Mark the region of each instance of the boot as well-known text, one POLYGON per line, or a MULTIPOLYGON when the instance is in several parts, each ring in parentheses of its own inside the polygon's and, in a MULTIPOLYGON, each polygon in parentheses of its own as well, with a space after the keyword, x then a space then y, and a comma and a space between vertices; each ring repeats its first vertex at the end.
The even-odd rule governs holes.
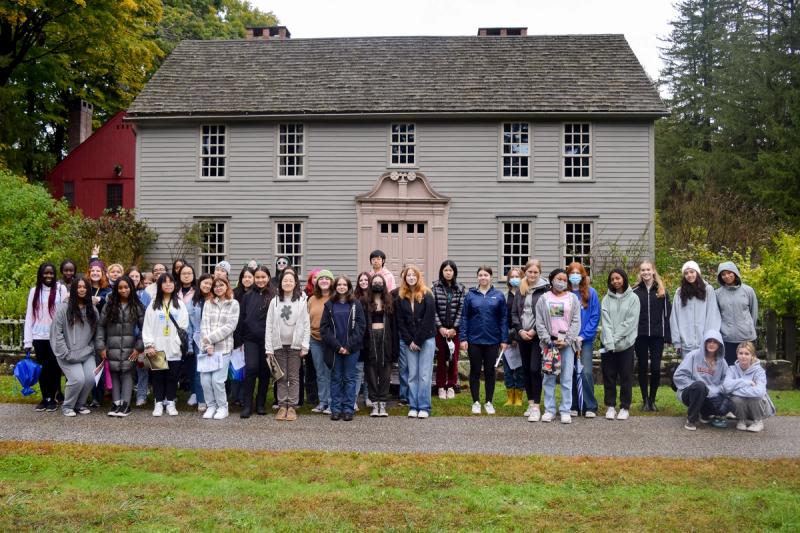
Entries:
POLYGON ((515 401, 516 393, 516 389, 512 388, 508 388, 507 391, 507 399, 505 403, 504 402, 504 406, 510 406, 514 405, 515 401))
POLYGON ((523 396, 523 389, 515 389, 514 407, 515 406, 522 406, 523 396))

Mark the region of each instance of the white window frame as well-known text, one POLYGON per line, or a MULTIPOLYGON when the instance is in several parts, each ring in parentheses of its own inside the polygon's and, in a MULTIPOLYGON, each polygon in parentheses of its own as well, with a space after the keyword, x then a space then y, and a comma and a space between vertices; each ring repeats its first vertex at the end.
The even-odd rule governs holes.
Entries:
POLYGON ((594 180, 593 157, 593 125, 588 122, 565 122, 561 124, 560 141, 561 151, 560 158, 560 180, 570 182, 585 182, 594 180), (583 142, 567 144, 566 139, 566 135, 588 135, 588 143, 583 142), (566 176, 567 169, 579 169, 588 168, 588 176, 566 176), (566 158, 579 158, 587 161, 587 166, 581 166, 567 165, 566 158), (586 132, 582 131, 576 134, 574 131, 567 133, 567 126, 586 126, 586 132), (568 154, 568 146, 571 148, 577 146, 580 148, 580 153, 576 154, 571 151, 568 154), (588 152, 583 153, 582 147, 588 147, 588 152))
POLYGON ((505 121, 500 124, 498 129, 499 151, 499 172, 498 176, 500 181, 531 181, 533 172, 532 144, 531 140, 533 134, 532 123, 525 121, 505 121), (506 126, 511 130, 507 133, 512 136, 511 142, 513 139, 513 135, 527 135, 527 143, 522 143, 506 142, 506 126), (521 176, 505 175, 506 167, 506 158, 510 161, 508 167, 512 174, 514 168, 520 169, 525 168, 527 172, 527 176, 521 176), (517 154, 510 151, 506 153, 507 145, 512 151, 515 144, 525 148, 517 154), (527 126, 527 132, 513 132, 513 125, 527 126), (526 162, 521 161, 515 166, 512 158, 518 158, 526 162))
POLYGON ((306 179, 308 160, 307 154, 308 128, 305 123, 297 122, 287 123, 279 123, 276 128, 276 175, 279 180, 301 180, 306 179), (284 135, 289 136, 291 135, 296 136, 300 135, 302 138, 301 142, 283 143, 282 138, 284 135), (291 146, 295 149, 294 153, 283 153, 282 148, 291 146), (288 168, 295 169, 296 173, 299 168, 299 173, 292 174, 288 174, 288 168), (288 163, 288 158, 296 158, 293 164, 288 163), (295 131, 288 131, 288 128, 293 128, 295 131), (282 158, 287 158, 285 163, 282 158), (297 131, 299 126, 300 132, 297 131))
MULTIPOLYGON (((305 220, 292 218, 283 219, 273 219, 273 253, 274 257, 285 256, 290 258, 291 265, 300 277, 304 271, 305 249, 306 238, 305 225, 305 220), (283 243, 279 242, 279 225, 296 224, 300 225, 299 234, 299 253, 291 252, 287 252, 285 246, 298 244, 296 243, 283 243), (299 260, 295 259, 299 256, 299 260)), ((297 234, 294 230, 292 234, 297 234)))
MULTIPOLYGON (((565 218, 561 220, 561 246, 560 255, 563 268, 573 261, 567 261, 568 257, 576 258, 574 257, 587 258, 580 261, 591 275, 593 261, 592 261, 595 243, 595 235, 596 219, 576 218, 565 218), (589 251, 588 256, 585 254, 568 254, 567 246, 567 224, 589 224, 589 251)), ((582 230, 579 234, 586 235, 582 230)))
MULTIPOLYGON (((213 273, 215 265, 220 261, 228 259, 228 227, 229 225, 227 220, 207 219, 202 219, 197 222, 202 225, 201 238, 202 240, 198 257, 198 263, 199 269, 198 276, 203 273, 213 273), (213 253, 206 251, 206 235, 209 233, 205 225, 214 224, 216 225, 214 233, 222 236, 222 247, 221 254, 218 248, 213 253), (206 259, 211 257, 216 258, 206 263, 206 259), (209 267, 207 271, 204 267, 205 263, 209 267), (223 231, 218 231, 221 224, 223 231)), ((219 246, 219 240, 215 245, 219 246)))
MULTIPOLYGON (((497 275, 499 280, 505 280, 507 276, 505 268, 517 267, 522 268, 529 259, 534 256, 534 217, 498 217, 498 271, 497 275), (528 238, 527 242, 520 240, 519 245, 527 245, 528 249, 528 253, 520 264, 513 264, 505 265, 505 259, 506 255, 505 250, 505 238, 506 234, 505 227, 506 224, 528 224, 528 238)), ((522 251, 518 254, 511 253, 507 255, 512 256, 522 257, 522 251)), ((515 243, 512 242, 509 244, 514 247, 515 243)), ((520 235, 523 232, 519 231, 520 235)))
POLYGON ((389 125, 388 132, 388 168, 418 168, 418 153, 417 149, 418 129, 416 123, 410 122, 394 122, 389 125), (394 146, 410 148, 410 154, 407 149, 406 154, 398 154, 398 158, 404 155, 408 158, 409 154, 414 161, 403 163, 393 161, 394 156, 393 151, 394 146), (397 127, 405 127, 405 131, 397 131, 398 140, 396 142, 394 128, 397 127), (407 139, 408 134, 413 135, 413 141, 409 142, 407 139), (399 140, 401 136, 406 136, 404 141, 399 140), (409 127, 413 130, 408 132, 409 127))
POLYGON ((225 181, 229 180, 227 167, 228 153, 229 128, 224 124, 202 124, 199 129, 199 139, 198 176, 199 180, 208 181, 225 181), (203 142, 206 135, 211 136, 223 136, 223 142, 213 144, 209 143, 208 146, 203 142), (216 165, 205 165, 205 159, 217 158, 216 165), (217 175, 211 175, 211 169, 215 169, 217 175), (203 175, 205 169, 208 169, 209 175, 203 175), (216 149, 217 153, 211 154, 212 148, 216 149), (218 175, 221 168, 223 175, 218 175), (208 147, 209 154, 204 153, 208 147), (221 134, 219 128, 223 128, 221 134), (221 165, 219 159, 223 159, 221 165))

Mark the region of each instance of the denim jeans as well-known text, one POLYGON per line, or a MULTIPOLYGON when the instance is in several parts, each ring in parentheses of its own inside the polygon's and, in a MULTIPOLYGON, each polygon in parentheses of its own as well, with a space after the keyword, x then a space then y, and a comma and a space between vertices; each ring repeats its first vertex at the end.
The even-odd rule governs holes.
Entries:
POLYGON ((504 373, 504 384, 507 389, 525 389, 525 374, 522 366, 512 370, 507 363, 505 356, 503 356, 502 361, 504 373))
POLYGON ((409 378, 408 359, 406 350, 403 350, 404 342, 400 339, 400 345, 401 349, 399 350, 398 359, 399 396, 400 400, 409 401, 409 378))
MULTIPOLYGON (((569 414, 572 406, 572 379, 574 364, 574 352, 572 348, 568 346, 560 349, 561 359, 561 372, 560 376, 561 396, 561 403, 559 411, 562 414, 569 414)), ((543 379, 544 398, 545 410, 556 415, 555 393, 556 381, 556 376, 552 374, 544 374, 543 379)))
POLYGON ((366 399, 367 397, 365 389, 366 382, 365 384, 364 361, 356 362, 356 400, 363 392, 366 399))
POLYGON ((412 351, 402 339, 400 343, 400 353, 402 358, 404 353, 407 362, 408 382, 408 403, 411 410, 431 412, 431 387, 435 346, 435 340, 432 336, 424 342, 419 351, 412 351))
POLYGON ((583 370, 579 375, 576 368, 573 380, 572 407, 578 411, 584 412, 588 411, 597 412, 598 406, 594 391, 593 368, 593 363, 592 359, 593 353, 593 343, 588 341, 583 343, 580 354, 580 360, 583 370), (582 407, 578 402, 578 397, 577 380, 581 379, 583 402, 582 407))
POLYGON ((317 390, 320 403, 326 406, 331 406, 331 371, 325 363, 324 358, 324 353, 325 347, 322 341, 310 338, 310 351, 314 367, 316 372, 317 390))
POLYGON ((149 379, 149 369, 144 367, 138 367, 137 365, 136 371, 137 377, 136 392, 137 400, 146 401, 148 395, 149 379))
POLYGON ((331 375, 330 392, 331 390, 331 413, 354 413, 354 408, 356 396, 357 377, 356 366, 360 354, 357 352, 346 355, 336 355, 331 375))

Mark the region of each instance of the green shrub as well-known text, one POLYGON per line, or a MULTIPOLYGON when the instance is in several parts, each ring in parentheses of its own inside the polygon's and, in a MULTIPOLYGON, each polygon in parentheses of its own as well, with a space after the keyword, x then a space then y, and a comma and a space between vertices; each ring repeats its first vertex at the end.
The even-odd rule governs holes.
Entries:
POLYGON ((790 316, 797 317, 800 312, 800 231, 793 233, 781 232, 773 238, 773 249, 765 249, 762 253, 761 265, 754 271, 754 284, 763 307, 774 310, 779 316, 790 316))

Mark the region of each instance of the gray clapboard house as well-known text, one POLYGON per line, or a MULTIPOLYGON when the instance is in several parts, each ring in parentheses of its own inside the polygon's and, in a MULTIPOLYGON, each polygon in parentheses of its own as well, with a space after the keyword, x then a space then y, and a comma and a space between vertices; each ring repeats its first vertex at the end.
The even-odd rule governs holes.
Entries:
POLYGON ((196 262, 206 271, 223 258, 238 268, 252 258, 272 264, 276 255, 288 254, 303 273, 316 266, 351 275, 366 268, 371 249, 383 248, 396 275, 404 263, 419 263, 430 281, 445 257, 457 261, 463 281, 471 281, 477 265, 490 264, 501 274, 531 257, 540 258, 546 271, 575 259, 587 262, 604 242, 653 244, 654 121, 667 111, 623 35, 525 36, 506 36, 273 39, 257 30, 253 38, 228 41, 183 41, 170 55, 127 112, 137 129, 137 170, 136 203, 140 216, 149 220, 162 237, 151 259, 169 260, 167 247, 183 223, 204 222, 206 244, 196 262))

